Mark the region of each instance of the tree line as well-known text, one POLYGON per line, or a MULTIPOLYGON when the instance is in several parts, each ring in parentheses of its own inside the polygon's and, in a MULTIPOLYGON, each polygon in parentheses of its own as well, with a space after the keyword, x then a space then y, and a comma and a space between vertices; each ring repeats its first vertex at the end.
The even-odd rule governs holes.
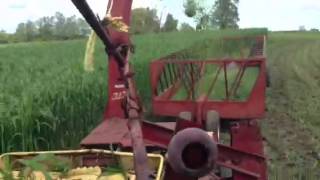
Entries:
MULTIPOLYGON (((156 33, 160 32, 181 31, 187 31, 211 29, 215 29, 238 28, 237 22, 239 21, 237 5, 238 7, 239 0, 216 0, 214 4, 210 7, 208 7, 202 3, 204 1, 192 0, 185 0, 184 5, 184 11, 186 16, 193 18, 196 24, 195 28, 186 23, 181 23, 179 29, 178 27, 179 21, 174 18, 172 14, 167 14, 166 19, 162 25, 162 17, 159 17, 156 9, 146 8, 137 8, 132 10, 132 20, 130 29, 130 33, 135 34, 156 33)), ((84 19, 75 16, 65 17, 61 12, 56 12, 54 16, 48 16, 40 18, 35 21, 30 21, 19 23, 14 34, 9 34, 4 31, 0 31, 0 43, 21 42, 56 40, 66 40, 87 37, 90 32, 90 28, 84 19)))
MULTIPOLYGON (((75 16, 65 17, 61 12, 56 12, 54 16, 48 16, 40 18, 35 21, 20 22, 17 26, 15 33, 11 34, 5 32, 4 30, 0 31, 0 44, 6 43, 38 41, 59 40, 66 40, 82 38, 88 36, 90 32, 90 28, 84 19, 75 16)), ((157 15, 157 9, 141 8, 137 8, 132 11, 132 21, 130 29, 130 33, 135 34, 153 33, 162 32, 177 31, 178 24, 178 20, 173 17, 172 14, 168 14, 165 23, 160 27, 160 19, 157 15)), ((185 29, 194 29, 190 26, 185 24, 181 26, 185 29)))
POLYGON ((0 43, 21 42, 39 41, 54 40, 66 40, 80 38, 87 36, 90 31, 90 29, 85 20, 81 18, 77 18, 76 16, 65 17, 62 13, 56 12, 54 16, 50 16, 42 17, 35 21, 28 20, 27 22, 22 22, 18 24, 15 33, 11 34, 6 33, 3 31, 0 32, 0 43))
MULTIPOLYGON (((207 7, 203 2, 205 1, 193 0, 184 0, 184 10, 186 17, 193 18, 196 24, 196 30, 215 29, 224 29, 231 28, 233 29, 238 28, 238 24, 237 24, 239 20, 238 7, 239 0, 216 0, 214 4, 213 3, 211 7, 207 7)), ((172 14, 168 14, 166 18, 165 23, 161 26, 161 16, 160 18, 156 15, 158 14, 156 9, 142 8, 138 8, 133 10, 132 15, 133 13, 132 32, 138 34, 154 32, 159 32, 178 31, 178 20, 173 18, 172 14)), ((181 23, 179 30, 182 31, 190 31, 195 30, 193 27, 186 23, 181 23)))
POLYGON ((238 24, 237 24, 239 20, 238 8, 239 0, 216 0, 214 4, 210 7, 211 6, 207 7, 204 3, 200 3, 204 1, 192 0, 185 0, 184 5, 184 11, 187 17, 194 18, 194 19, 196 23, 196 29, 198 30, 211 29, 236 29, 238 28, 238 24))
POLYGON ((183 31, 194 30, 194 28, 188 24, 183 22, 178 30, 178 20, 174 18, 172 14, 167 14, 165 22, 161 25, 161 18, 163 17, 158 17, 157 13, 158 14, 156 9, 144 8, 137 8, 132 10, 131 34, 157 33, 160 32, 164 32, 179 31, 177 30, 183 31))

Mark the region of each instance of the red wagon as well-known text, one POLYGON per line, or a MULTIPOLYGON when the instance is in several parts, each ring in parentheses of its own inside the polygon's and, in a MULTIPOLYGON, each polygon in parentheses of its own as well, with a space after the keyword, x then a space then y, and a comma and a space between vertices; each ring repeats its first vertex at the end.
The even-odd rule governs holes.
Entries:
MULTIPOLYGON (((202 60, 183 61, 165 58, 155 61, 151 65, 151 81, 153 113, 158 116, 173 117, 173 121, 151 123, 143 120, 142 109, 135 87, 133 79, 134 74, 129 64, 131 44, 128 33, 117 31, 111 28, 104 28, 84 0, 72 0, 87 21, 101 39, 106 47, 109 58, 109 99, 103 122, 82 141, 81 147, 107 149, 111 147, 134 152, 135 170, 138 180, 150 179, 146 161, 146 152, 157 152, 167 156, 164 179, 170 180, 183 179, 222 179, 245 180, 256 179, 267 180, 267 165, 263 150, 263 142, 257 119, 264 117, 266 80, 265 38, 259 38, 249 58, 236 59, 202 60)), ((122 17, 123 22, 129 25, 132 0, 116 0, 108 5, 112 17, 122 17)))

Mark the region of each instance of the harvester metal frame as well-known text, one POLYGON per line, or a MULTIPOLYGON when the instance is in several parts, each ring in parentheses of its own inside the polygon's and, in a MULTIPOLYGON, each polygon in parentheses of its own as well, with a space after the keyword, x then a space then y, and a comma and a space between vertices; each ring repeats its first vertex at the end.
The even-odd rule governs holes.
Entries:
MULTIPOLYGON (((248 101, 239 103, 230 101, 221 102, 199 101, 195 103, 183 102, 174 102, 160 98, 155 94, 153 94, 153 110, 155 114, 176 116, 176 122, 152 123, 143 120, 142 107, 137 94, 133 79, 134 74, 129 64, 131 44, 128 33, 119 32, 111 28, 107 28, 102 26, 97 17, 93 14, 85 0, 71 0, 73 2, 100 38, 106 47, 106 51, 109 57, 108 60, 109 68, 108 77, 108 103, 105 110, 103 122, 95 129, 81 142, 81 146, 85 148, 93 148, 106 149, 118 147, 122 150, 130 150, 134 152, 135 158, 135 171, 139 180, 149 179, 149 174, 146 162, 146 151, 153 151, 155 150, 166 153, 174 136, 186 129, 192 128, 205 129, 205 114, 210 110, 214 110, 218 112, 222 121, 228 121, 228 126, 231 136, 231 146, 220 144, 218 141, 217 133, 213 132, 212 142, 217 148, 218 153, 216 159, 208 159, 213 161, 215 166, 206 178, 219 179, 227 179, 227 177, 219 177, 221 174, 217 170, 218 167, 224 167, 232 170, 232 176, 228 179, 239 180, 247 180, 254 179, 267 180, 267 170, 266 159, 263 152, 263 143, 258 123, 256 119, 262 117, 264 112, 264 100, 266 72, 265 71, 265 58, 262 56, 251 59, 235 60, 214 60, 206 63, 221 63, 223 68, 230 62, 239 63, 241 67, 250 64, 258 65, 260 68, 258 79, 248 101), (192 111, 192 117, 188 120, 179 118, 179 111, 192 111), (171 109, 165 108, 167 105, 171 109)), ((132 0, 114 0, 109 2, 108 6, 112 17, 122 17, 122 20, 125 24, 130 25, 131 10, 132 0)), ((192 180, 200 179, 199 177, 182 174, 173 169, 169 161, 166 165, 164 179, 169 180, 179 179, 192 180)), ((154 62, 151 66, 152 91, 156 94, 155 85, 159 80, 159 74, 163 65, 167 61, 161 60, 154 62)), ((199 63, 199 61, 195 62, 186 61, 181 63, 199 63)), ((197 154, 194 155, 196 159, 197 154)))

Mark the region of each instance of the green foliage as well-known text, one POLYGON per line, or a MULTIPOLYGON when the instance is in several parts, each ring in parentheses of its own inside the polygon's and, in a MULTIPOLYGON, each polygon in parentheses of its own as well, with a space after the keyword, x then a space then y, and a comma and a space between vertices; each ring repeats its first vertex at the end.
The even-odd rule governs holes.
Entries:
POLYGON ((36 27, 34 23, 30 21, 26 22, 28 23, 20 23, 17 28, 16 31, 15 36, 18 40, 23 41, 30 41, 34 39, 36 37, 37 31, 36 27))
POLYGON ((319 57, 320 39, 319 33, 303 32, 305 33, 297 32, 278 32, 269 34, 268 49, 268 64, 271 81, 271 86, 268 91, 267 104, 269 117, 262 124, 262 129, 267 141, 268 154, 270 161, 271 171, 277 169, 278 173, 284 175, 278 179, 288 179, 288 175, 283 172, 290 171, 295 175, 296 179, 319 179, 320 176, 317 165, 320 157, 319 130, 319 113, 320 105, 319 96, 320 80, 318 70, 320 67, 319 57))
POLYGON ((180 51, 173 54, 174 57, 178 59, 201 59, 203 60, 217 58, 223 58, 227 57, 234 58, 248 57, 251 48, 255 42, 255 36, 260 35, 267 35, 268 32, 267 29, 259 28, 249 28, 251 29, 246 29, 239 31, 226 30, 224 31, 211 31, 216 33, 216 35, 207 38, 201 41, 196 42, 186 49, 180 51), (237 39, 241 36, 248 36, 241 39, 237 39), (232 39, 232 37, 236 37, 236 39, 232 39), (226 35, 229 39, 226 39, 226 35))
POLYGON ((16 30, 15 35, 16 38, 22 41, 26 41, 26 32, 25 23, 19 23, 16 30))
POLYGON ((64 38, 66 33, 65 32, 66 17, 61 13, 60 12, 56 12, 55 15, 55 19, 56 21, 54 29, 54 35, 58 37, 59 38, 64 38))
POLYGON ((132 10, 132 16, 131 29, 131 33, 136 34, 142 34, 154 32, 159 32, 160 28, 160 21, 158 16, 157 15, 157 11, 156 9, 142 8, 137 8, 132 10))
MULTIPOLYGON (((103 47, 98 43, 95 58, 97 60, 95 72, 86 74, 83 71, 82 62, 85 46, 85 40, 75 40, 71 41, 59 42, 24 43, 0 46, 0 57, 6 57, 0 59, 0 83, 4 86, 0 86, 0 152, 58 149, 77 148, 80 140, 90 132, 101 120, 107 97, 107 73, 106 58, 103 47)), ((291 166, 301 167, 310 162, 310 154, 316 154, 320 150, 305 143, 311 141, 319 145, 319 97, 320 79, 318 71, 320 67, 319 57, 320 37, 318 32, 308 32, 298 33, 270 33, 268 43, 268 66, 271 78, 271 87, 268 91, 268 119, 263 127, 265 138, 276 144, 275 149, 269 150, 267 154, 272 163, 285 161, 281 159, 274 158, 274 154, 278 154, 277 157, 287 150, 295 153, 288 155, 291 163, 296 162, 291 166), (293 122, 288 125, 282 123, 288 115, 291 118, 286 121, 293 122), (301 133, 311 133, 314 140, 309 136, 300 136, 301 133), (276 117, 277 112, 283 114, 276 117), (305 153, 300 153, 302 148, 305 153), (299 128, 294 128, 293 124, 299 128), (292 144, 288 144, 291 140, 292 144)), ((149 72, 149 62, 155 59, 192 46, 195 42, 206 42, 203 40, 228 36, 234 36, 266 33, 267 29, 250 29, 243 31, 225 30, 221 31, 179 32, 139 35, 133 37, 133 41, 136 46, 136 52, 133 57, 132 62, 136 73, 135 78, 138 90, 146 108, 150 107, 151 98, 149 72)), ((207 46, 213 45, 208 42, 207 46)))
POLYGON ((178 20, 174 19, 174 16, 173 18, 172 14, 169 13, 166 18, 165 24, 163 25, 162 30, 162 31, 166 32, 177 31, 178 20))
POLYGON ((55 17, 54 15, 55 21, 53 32, 54 36, 58 39, 64 40, 67 39, 73 39, 79 37, 83 37, 89 35, 90 31, 90 29, 85 20, 80 18, 76 18, 75 16, 68 17, 64 17, 64 16, 62 13, 58 12, 56 12, 55 17))
POLYGON ((32 180, 32 172, 36 171, 40 172, 44 175, 46 180, 50 180, 52 179, 49 173, 50 172, 57 172, 61 173, 62 176, 66 176, 68 172, 72 169, 72 164, 71 160, 64 158, 56 156, 54 154, 48 153, 44 153, 46 154, 40 154, 30 159, 18 159, 11 162, 9 156, 5 156, 1 159, 4 161, 2 168, 0 165, 0 178, 3 178, 7 180, 12 180, 14 179, 12 171, 16 170, 15 167, 21 167, 19 171, 21 172, 18 174, 19 178, 24 179, 31 178, 32 180))
POLYGON ((211 27, 212 27, 211 21, 211 17, 209 9, 202 3, 198 1, 192 0, 186 0, 184 3, 184 8, 186 16, 194 18, 197 24, 196 27, 197 30, 203 30, 208 29, 211 27))
POLYGON ((12 173, 13 169, 12 167, 12 163, 10 163, 10 159, 7 157, 5 157, 0 160, 0 179, 2 178, 6 180, 13 180, 12 173))
POLYGON ((43 17, 36 21, 36 22, 38 29, 38 37, 43 40, 47 40, 52 39, 53 34, 54 22, 54 17, 43 17))
MULTIPOLYGON (((85 48, 85 39, 63 42, 43 42, 14 44, 0 47, 0 57, 6 57, 0 59, 0 83, 5 85, 0 87, 0 152, 63 149, 76 148, 79 143, 101 120, 107 98, 107 75, 106 56, 102 44, 97 44, 95 56, 95 72, 86 74, 83 70, 83 59, 85 48)), ((205 31, 203 32, 186 32, 180 33, 176 32, 156 34, 140 35, 134 37, 133 41, 136 47, 136 52, 132 60, 136 72, 135 79, 146 107, 150 107, 151 95, 149 84, 151 79, 144 74, 149 74, 149 61, 191 46, 196 42, 209 38, 235 34, 241 34, 228 31, 205 31)))
POLYGON ((220 28, 220 29, 233 28, 231 29, 238 28, 237 22, 239 21, 238 7, 237 6, 239 2, 239 0, 217 0, 214 5, 213 10, 212 20, 212 24, 220 28))
POLYGON ((202 3, 198 1, 192 0, 186 0, 184 4, 185 14, 189 17, 193 17, 197 23, 196 29, 199 30, 220 28, 218 29, 225 29, 229 28, 233 29, 238 28, 237 22, 239 21, 238 7, 237 6, 239 2, 239 0, 216 0, 214 4, 211 9, 206 5, 204 5, 203 1, 202 3))
POLYGON ((194 17, 196 15, 198 7, 198 5, 195 0, 185 0, 183 7, 184 5, 184 13, 189 17, 194 17))
MULTIPOLYGON (((14 42, 26 42, 38 40, 43 40, 41 41, 50 40, 59 40, 74 39, 83 37, 87 36, 90 32, 90 28, 84 20, 80 18, 76 18, 76 16, 66 17, 60 12, 56 12, 55 16, 50 16, 42 17, 37 20, 33 22, 28 20, 26 23, 20 23, 17 27, 16 31, 14 35, 14 42)), ((1 34, 0 36, 0 42, 1 40, 1 34)))
MULTIPOLYGON (((5 58, 0 58, 0 83, 4 85, 0 87, 0 152, 63 149, 76 148, 81 140, 101 121, 107 98, 107 68, 106 57, 104 49, 100 43, 97 44, 95 56, 95 71, 91 73, 85 73, 83 69, 83 60, 85 48, 85 40, 74 40, 63 42, 40 42, 13 44, 4 46, 0 46, 0 57, 7 57, 5 58)), ((140 36, 136 36, 132 39, 137 49, 132 61, 137 73, 135 77, 140 91, 143 99, 146 103, 150 102, 149 76, 144 75, 149 73, 149 61, 183 48, 198 40, 203 39, 213 33, 202 33, 195 36, 191 33, 174 33, 152 34, 140 36)))
POLYGON ((3 30, 1 30, 0 33, 0 44, 6 44, 10 42, 10 35, 8 34, 3 30))
POLYGON ((88 74, 84 74, 82 64, 85 46, 85 40, 80 41, 58 42, 47 43, 19 44, 0 47, 0 56, 5 58, 0 58, 1 69, 0 74, 0 82, 6 86, 0 86, 0 103, 1 107, 0 128, 0 152, 16 151, 45 150, 51 149, 76 147, 79 142, 99 121, 102 115, 106 99, 106 81, 107 75, 105 67, 105 57, 102 46, 99 50, 101 54, 95 58, 100 62, 96 72, 88 74))
POLYGON ((319 29, 315 28, 310 29, 311 32, 319 32, 319 29))
POLYGON ((210 19, 211 18, 209 14, 209 13, 206 12, 204 8, 200 8, 199 11, 197 19, 197 24, 196 29, 199 30, 204 30, 209 28, 210 26, 211 28, 210 19))
POLYGON ((61 175, 66 175, 71 168, 72 168, 70 160, 60 158, 54 155, 54 154, 47 153, 45 154, 41 154, 33 158, 28 160, 24 159, 20 159, 19 162, 20 163, 25 167, 22 171, 22 177, 29 177, 32 172, 34 171, 38 171, 42 173, 46 178, 48 180, 52 179, 49 173, 50 171, 55 172, 59 172, 63 174, 61 175))

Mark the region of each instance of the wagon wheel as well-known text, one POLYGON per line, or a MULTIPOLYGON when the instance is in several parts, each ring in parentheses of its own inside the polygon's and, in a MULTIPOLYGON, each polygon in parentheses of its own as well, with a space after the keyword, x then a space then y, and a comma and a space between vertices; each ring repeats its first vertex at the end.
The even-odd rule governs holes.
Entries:
POLYGON ((211 132, 216 133, 218 141, 220 138, 220 117, 218 112, 213 110, 207 112, 207 118, 205 123, 205 127, 206 131, 207 131, 211 132))

